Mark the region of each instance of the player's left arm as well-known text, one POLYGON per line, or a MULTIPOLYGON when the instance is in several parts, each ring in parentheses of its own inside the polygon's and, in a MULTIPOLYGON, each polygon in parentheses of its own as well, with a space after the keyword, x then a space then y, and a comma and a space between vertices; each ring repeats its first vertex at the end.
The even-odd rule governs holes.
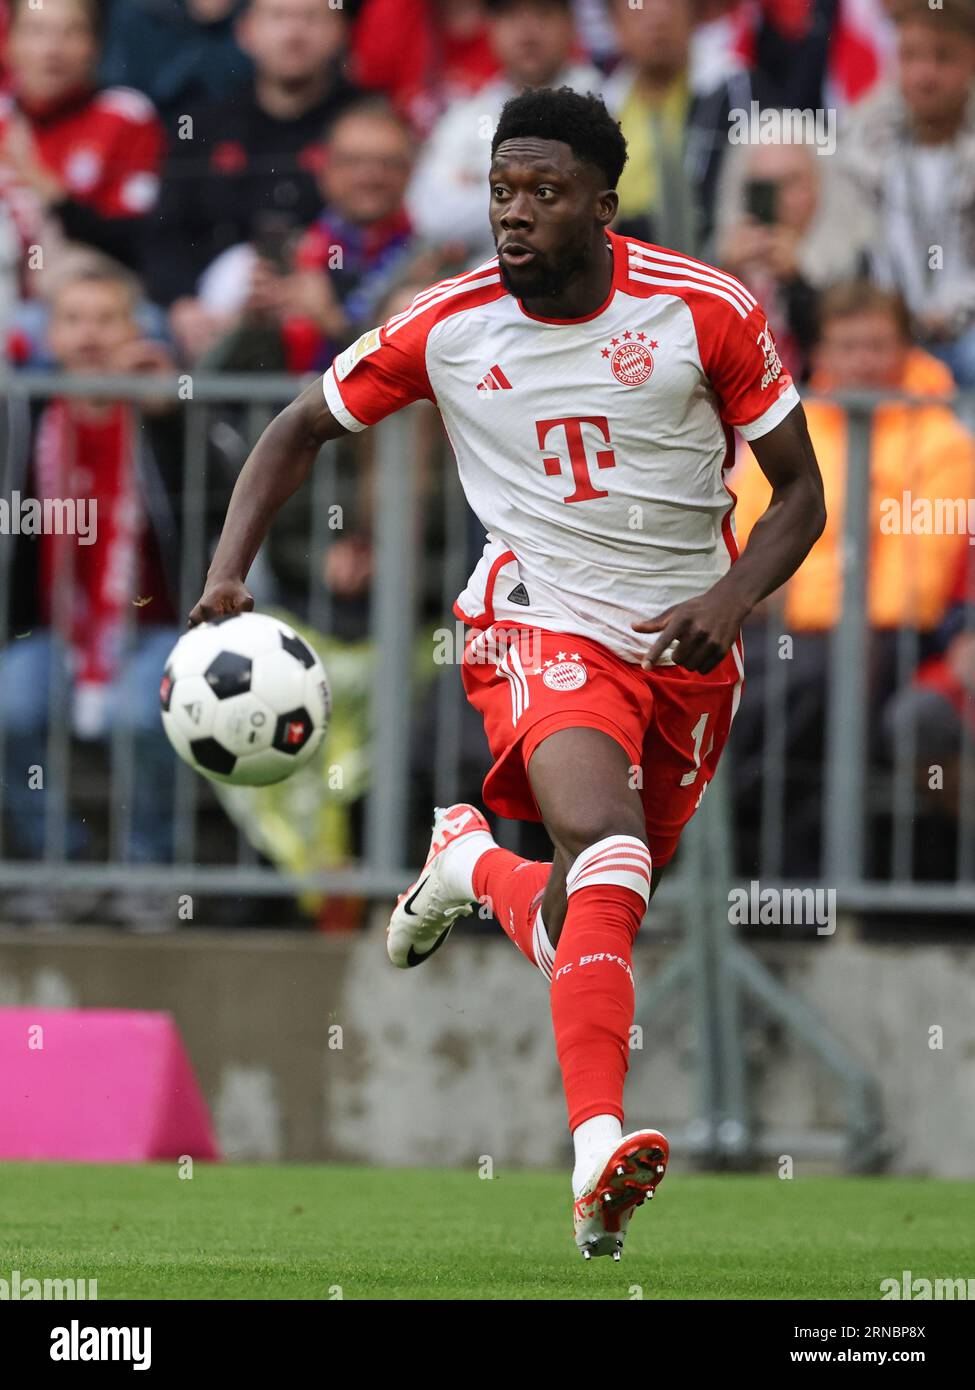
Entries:
POLYGON ((723 659, 738 635, 742 623, 755 606, 792 576, 824 529, 826 516, 822 480, 801 404, 797 404, 776 426, 751 442, 751 447, 773 490, 770 504, 753 529, 745 549, 726 574, 705 594, 674 606, 652 619, 633 624, 635 631, 661 634, 641 664, 652 667, 672 642, 678 642, 673 657, 675 663, 691 671, 709 672, 723 659))

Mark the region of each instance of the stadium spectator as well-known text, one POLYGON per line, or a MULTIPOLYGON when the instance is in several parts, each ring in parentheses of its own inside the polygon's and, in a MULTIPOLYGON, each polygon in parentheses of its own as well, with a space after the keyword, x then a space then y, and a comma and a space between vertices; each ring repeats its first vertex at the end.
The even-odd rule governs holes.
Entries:
POLYGON ((970 0, 945 0, 934 9, 924 0, 890 0, 897 27, 899 74, 851 112, 839 146, 852 201, 867 200, 874 214, 873 273, 880 284, 898 289, 907 302, 924 346, 949 365, 959 385, 975 385, 975 11, 970 0))
POLYGON ((603 72, 610 70, 618 57, 615 33, 607 11, 605 0, 572 0, 572 8, 581 49, 603 72))
POLYGON ((370 98, 339 115, 329 130, 318 180, 325 207, 312 226, 299 237, 284 236, 276 249, 267 238, 229 249, 205 272, 200 282, 200 300, 213 314, 234 315, 233 328, 203 361, 208 368, 323 370, 341 348, 378 321, 380 302, 409 264, 417 245, 402 201, 412 165, 412 135, 406 123, 380 98, 370 98))
POLYGON ((751 70, 756 96, 764 106, 787 106, 800 109, 839 108, 862 99, 890 66, 893 54, 894 38, 885 0, 744 0, 735 7, 733 50, 751 70))
MULTIPOLYGON (((914 877, 953 879, 957 874, 957 826, 962 815, 966 778, 975 774, 975 608, 970 601, 958 603, 949 613, 939 633, 939 650, 922 662, 912 683, 892 696, 884 710, 882 720, 888 758, 895 766, 904 755, 911 759, 911 773, 917 799, 914 810, 914 877)), ((973 589, 969 578, 965 591, 970 595, 973 589)))
POLYGON ((695 20, 691 38, 689 68, 689 81, 693 91, 705 91, 713 87, 720 81, 749 66, 740 52, 744 30, 743 16, 745 11, 753 12, 753 7, 738 0, 695 0, 694 12, 695 20))
POLYGON ((125 0, 110 7, 100 73, 105 84, 124 83, 146 93, 168 124, 200 102, 222 98, 251 75, 251 65, 236 41, 234 21, 246 0, 125 0))
POLYGON ((0 91, 8 90, 10 83, 10 77, 7 56, 7 40, 10 18, 10 0, 0 0, 0 91))
POLYGON ((729 114, 733 108, 748 110, 753 90, 747 72, 734 72, 703 93, 692 89, 689 62, 694 13, 692 0, 646 0, 636 9, 626 0, 609 0, 623 61, 604 86, 605 101, 620 122, 630 154, 618 187, 621 206, 615 230, 687 253, 701 251, 711 235, 717 183, 724 154, 729 147, 729 114))
POLYGON ((143 222, 156 200, 163 145, 163 130, 147 97, 129 88, 97 89, 95 77, 99 51, 97 0, 46 0, 42 6, 15 0, 7 46, 13 91, 0 98, 0 196, 14 219, 25 247, 40 247, 45 260, 51 260, 63 239, 81 242, 104 251, 134 267, 141 262, 143 222))
MULTIPOLYGON (((901 498, 906 491, 916 500, 973 496, 973 443, 947 405, 886 403, 876 409, 870 462, 872 495, 869 615, 872 627, 892 628, 904 625, 927 631, 937 627, 949 604, 958 563, 968 544, 965 535, 908 534, 881 526, 883 498, 901 498)), ((814 391, 852 390, 903 391, 919 395, 951 396, 951 375, 923 349, 913 346, 903 303, 896 295, 862 281, 830 290, 822 301, 820 338, 814 355, 815 370, 810 384, 814 391)), ((843 499, 847 464, 847 423, 844 408, 822 401, 809 401, 806 407, 810 433, 820 462, 829 516, 825 531, 785 590, 785 619, 791 632, 827 632, 839 616, 842 586, 843 499)), ((730 482, 737 497, 736 526, 740 546, 765 508, 771 490, 748 454, 730 482)))
POLYGON ((577 38, 569 0, 489 0, 491 43, 502 68, 501 75, 471 97, 455 102, 442 116, 420 156, 408 195, 409 212, 419 233, 431 243, 462 241, 475 261, 495 253, 487 216, 491 137, 505 101, 525 88, 570 86, 581 92, 598 89, 602 79, 596 69, 571 61, 577 38))
MULTIPOLYGON (((104 741, 113 730, 133 738, 138 776, 134 779, 128 852, 135 861, 163 861, 171 855, 173 760, 159 725, 158 676, 176 636, 178 601, 172 569, 180 552, 174 518, 180 436, 167 446, 170 423, 165 404, 145 403, 141 425, 134 407, 115 399, 53 398, 35 421, 13 421, 3 496, 53 504, 77 518, 74 532, 47 529, 41 535, 5 533, 2 545, 12 547, 9 628, 14 639, 0 655, 0 725, 7 737, 5 781, 11 835, 22 853, 40 859, 44 848, 46 798, 30 787, 29 768, 45 767, 45 790, 50 792, 52 771, 45 753, 52 682, 65 680, 69 693, 66 717, 76 738, 104 741)), ((52 295, 51 347, 64 373, 170 372, 173 365, 161 345, 142 339, 133 313, 139 288, 124 269, 105 259, 65 276, 52 295)), ((67 849, 74 858, 85 853, 88 832, 74 814, 67 823, 67 849)))
POLYGON ((851 280, 865 268, 867 219, 855 204, 843 199, 833 160, 819 157, 811 145, 803 144, 738 145, 729 152, 722 172, 717 205, 716 250, 718 263, 742 280, 765 308, 781 358, 796 380, 808 376, 808 360, 816 333, 817 294, 829 285, 851 280))
POLYGON ((307 227, 320 210, 321 200, 315 176, 321 157, 323 131, 359 94, 340 70, 347 20, 328 0, 252 0, 237 25, 238 40, 255 65, 254 80, 225 99, 199 108, 173 142, 153 228, 149 287, 154 299, 170 309, 172 329, 180 349, 191 362, 213 346, 225 325, 197 299, 197 282, 205 269, 225 249, 258 238, 269 225, 278 241, 283 230, 307 227))
MULTIPOLYGON (((878 711, 891 693, 894 679, 894 642, 898 628, 906 627, 922 634, 922 648, 941 623, 951 603, 957 570, 969 545, 964 531, 943 535, 936 526, 902 525, 903 499, 934 516, 946 500, 975 497, 975 443, 946 404, 889 403, 876 408, 871 441, 869 521, 870 535, 867 602, 871 639, 862 656, 868 668, 871 704, 878 711)), ((843 588, 844 500, 848 465, 848 426, 845 410, 828 402, 810 401, 806 406, 810 434, 823 476, 828 519, 825 531, 784 591, 783 632, 793 638, 792 656, 779 667, 787 713, 787 807, 789 822, 787 873, 808 874, 817 870, 825 702, 830 633, 840 615, 843 588)), ((903 390, 914 394, 950 396, 953 382, 945 366, 911 343, 907 310, 898 296, 863 281, 829 290, 822 300, 820 337, 814 359, 813 389, 903 390)), ((779 654, 754 635, 759 619, 748 639, 748 692, 736 721, 738 823, 746 838, 754 828, 761 780, 765 689, 779 654)), ((737 497, 736 530, 741 547, 770 501, 770 488, 748 452, 728 482, 737 497)))
MULTIPOLYGON (((57 257, 53 266, 46 266, 32 275, 33 296, 19 301, 13 306, 6 324, 5 355, 7 362, 16 369, 57 371, 58 363, 52 349, 50 340, 51 294, 66 278, 83 273, 90 267, 104 266, 105 254, 75 242, 65 246, 57 257)), ((134 310, 141 337, 165 345, 170 341, 165 312, 142 295, 134 310)))
POLYGON ((489 39, 484 0, 364 0, 355 18, 350 47, 350 60, 353 79, 365 88, 385 94, 408 119, 420 135, 426 135, 445 106, 475 92, 496 75, 500 66, 489 39))

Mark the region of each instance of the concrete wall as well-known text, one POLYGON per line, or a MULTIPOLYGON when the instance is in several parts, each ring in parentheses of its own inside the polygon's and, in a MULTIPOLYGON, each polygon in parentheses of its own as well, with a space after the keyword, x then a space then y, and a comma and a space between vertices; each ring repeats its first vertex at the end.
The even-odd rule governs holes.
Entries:
MULTIPOLYGON (((500 1164, 562 1165, 567 1153, 564 1106, 551 1039, 546 983, 505 941, 463 936, 463 928, 429 967, 397 972, 386 961, 381 927, 348 937, 196 930, 152 937, 84 929, 58 935, 0 929, 0 1005, 119 1007, 169 1010, 176 1018, 214 1115, 224 1152, 229 1158, 317 1160, 362 1156, 381 1164, 468 1163, 488 1153, 500 1164)), ((880 1079, 895 1171, 975 1177, 975 947, 867 945, 842 930, 827 941, 764 947, 760 955, 775 973, 812 1003, 856 1058, 880 1079), (943 1028, 943 1049, 929 1046, 933 1027, 943 1028)), ((765 1125, 817 1132, 840 1121, 836 1088, 790 1035, 749 1008, 747 1037, 754 1102, 765 1125)), ((663 1006, 632 1057, 627 1099, 629 1120, 683 1132, 696 1114, 695 1046, 688 999, 680 994, 663 1006)), ((670 948, 641 943, 635 964, 637 981, 649 979, 670 948)))

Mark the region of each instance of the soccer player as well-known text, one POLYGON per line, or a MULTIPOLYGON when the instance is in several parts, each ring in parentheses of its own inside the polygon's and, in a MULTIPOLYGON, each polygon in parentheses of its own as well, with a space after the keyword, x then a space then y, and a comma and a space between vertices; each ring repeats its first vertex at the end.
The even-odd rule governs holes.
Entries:
POLYGON ((761 308, 739 281, 703 263, 611 232, 626 142, 600 99, 563 88, 527 92, 506 103, 492 141, 489 212, 498 258, 420 292, 406 310, 363 336, 267 427, 240 475, 194 622, 250 609, 245 577, 276 511, 306 478, 321 445, 346 430, 358 431, 422 397, 441 410, 469 502, 488 532, 487 547, 454 610, 472 629, 462 669, 466 695, 483 716, 494 763, 484 783, 484 802, 502 816, 542 821, 554 845, 553 863, 531 863, 496 845, 483 814, 469 804, 437 810, 429 856, 420 877, 400 898, 387 931, 387 952, 398 967, 422 964, 476 899, 487 901, 516 946, 551 983, 551 1013, 575 1150, 574 1231, 583 1256, 619 1254, 632 1212, 653 1193, 667 1166, 668 1142, 654 1129, 622 1135, 623 1093, 634 1004, 631 949, 650 897, 716 767, 740 696, 743 677, 740 625, 753 606, 791 577, 824 527, 822 484, 795 387, 781 365, 761 308), (748 440, 773 489, 769 506, 739 557, 731 517, 734 499, 724 484, 736 428, 748 440))

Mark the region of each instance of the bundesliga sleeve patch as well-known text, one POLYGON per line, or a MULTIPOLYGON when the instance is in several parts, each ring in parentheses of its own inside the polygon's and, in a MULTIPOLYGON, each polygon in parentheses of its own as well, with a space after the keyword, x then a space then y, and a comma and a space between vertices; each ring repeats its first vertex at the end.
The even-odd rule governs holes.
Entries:
POLYGON ((378 349, 381 345, 380 328, 374 328, 365 333, 339 355, 333 363, 333 368, 336 378, 340 381, 344 380, 358 363, 364 358, 378 349))

